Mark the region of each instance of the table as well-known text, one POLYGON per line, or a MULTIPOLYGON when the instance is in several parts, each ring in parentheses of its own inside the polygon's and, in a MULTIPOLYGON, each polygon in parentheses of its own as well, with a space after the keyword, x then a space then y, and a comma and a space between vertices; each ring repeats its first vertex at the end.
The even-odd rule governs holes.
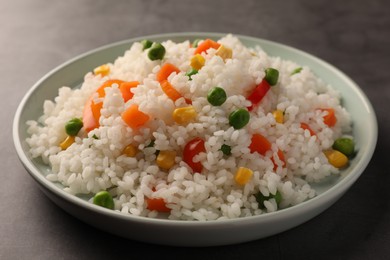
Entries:
POLYGON ((177 259, 189 258, 220 259, 384 259, 390 256, 390 188, 389 161, 386 155, 390 149, 388 105, 390 98, 390 29, 390 2, 385 0, 367 1, 343 1, 333 2, 325 0, 273 1, 200 0, 196 1, 152 0, 115 1, 91 0, 46 1, 42 0, 13 0, 0 3, 0 69, 1 123, 1 145, 0 154, 2 179, 0 186, 0 259, 104 259, 119 258, 134 259, 167 256, 177 259), (30 87, 41 77, 53 68, 83 52, 120 40, 151 34, 189 31, 235 33, 263 38, 289 45, 306 51, 336 66, 352 78, 364 91, 373 104, 379 123, 379 141, 373 158, 367 169, 349 191, 335 204, 323 213, 304 224, 280 234, 259 240, 236 245, 202 248, 169 247, 138 242, 108 234, 87 225, 66 213, 47 198, 29 176, 18 160, 12 141, 12 122, 18 103, 30 87))

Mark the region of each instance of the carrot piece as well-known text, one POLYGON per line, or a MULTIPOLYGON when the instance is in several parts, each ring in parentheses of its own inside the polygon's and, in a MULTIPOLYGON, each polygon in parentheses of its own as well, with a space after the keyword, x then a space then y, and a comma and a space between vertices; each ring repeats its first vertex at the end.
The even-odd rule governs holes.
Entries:
POLYGON ((217 49, 219 48, 221 44, 210 39, 205 39, 201 44, 200 43, 196 49, 195 48, 194 54, 201 54, 203 52, 207 52, 208 49, 212 48, 217 49))
POLYGON ((174 101, 175 101, 183 96, 166 80, 165 80, 161 82, 160 85, 163 91, 168 97, 174 101))
MULTIPOLYGON (((279 149, 278 150, 277 154, 279 158, 279 160, 283 161, 282 162, 282 166, 283 168, 286 164, 284 153, 279 149)), ((274 156, 272 157, 271 158, 272 163, 273 161, 274 167, 274 171, 276 170, 278 166, 275 162, 274 156)))
MULTIPOLYGON (((91 104, 91 108, 93 116, 94 117, 96 122, 99 122, 99 121, 101 114, 101 109, 103 105, 103 103, 102 102, 98 103, 94 103, 92 99, 91 104)), ((98 124, 99 127, 99 123, 98 124)))
POLYGON ((311 136, 314 136, 312 135, 316 136, 316 133, 310 128, 308 124, 302 122, 301 124, 301 128, 305 130, 308 130, 309 131, 311 136))
MULTIPOLYGON (((100 111, 102 107, 102 102, 98 103, 97 104, 93 102, 93 95, 91 95, 91 96, 87 101, 84 107, 83 114, 83 126, 86 132, 88 132, 98 127, 99 127, 99 120, 101 115, 100 111)), ((125 81, 119 80, 107 80, 95 91, 97 92, 99 97, 104 97, 105 95, 105 91, 103 90, 107 87, 110 87, 115 83, 119 85, 125 81)))
POLYGON ((335 112, 333 108, 324 108, 319 110, 328 112, 328 114, 323 117, 324 123, 330 127, 332 127, 336 124, 337 120, 336 115, 335 117, 335 112))
POLYGON ((253 134, 251 139, 251 143, 249 147, 251 153, 257 152, 260 154, 264 156, 265 155, 267 151, 271 149, 271 144, 263 135, 259 134, 253 134))
POLYGON ((121 116, 124 122, 130 127, 134 129, 138 128, 146 123, 150 118, 148 115, 142 112, 138 109, 138 105, 134 104, 132 104, 129 108, 122 113, 121 116))
POLYGON ((99 126, 99 124, 98 120, 96 120, 91 107, 92 103, 92 99, 90 97, 84 107, 82 120, 83 122, 83 127, 87 133, 99 126))
POLYGON ((121 92, 122 96, 124 100, 124 102, 126 102, 132 98, 134 94, 131 91, 131 89, 136 87, 140 84, 139 83, 138 81, 132 81, 130 82, 124 82, 120 84, 119 89, 121 92))
MULTIPOLYGON (((121 84, 125 81, 119 80, 114 79, 112 80, 108 80, 103 83, 96 91, 98 94, 98 95, 100 98, 105 97, 105 88, 110 87, 114 84, 122 85, 121 84)), ((103 105, 102 101, 96 104, 95 104, 92 99, 91 103, 91 107, 92 113, 97 123, 97 128, 99 125, 99 121, 101 114, 101 112, 100 112, 103 105)), ((92 98, 94 96, 91 96, 91 100, 92 98)))
POLYGON ((147 208, 147 209, 151 210, 155 210, 159 212, 169 212, 172 210, 166 206, 166 203, 163 198, 146 198, 147 208))
POLYGON ((178 74, 180 71, 176 66, 170 63, 165 63, 157 73, 156 78, 157 76, 157 81, 161 83, 162 81, 167 80, 170 75, 174 72, 175 72, 178 74))
POLYGON ((107 87, 111 87, 114 84, 118 84, 119 86, 124 82, 123 80, 111 79, 112 80, 108 80, 103 83, 96 91, 98 93, 99 97, 104 97, 105 95, 105 91, 103 90, 107 87))

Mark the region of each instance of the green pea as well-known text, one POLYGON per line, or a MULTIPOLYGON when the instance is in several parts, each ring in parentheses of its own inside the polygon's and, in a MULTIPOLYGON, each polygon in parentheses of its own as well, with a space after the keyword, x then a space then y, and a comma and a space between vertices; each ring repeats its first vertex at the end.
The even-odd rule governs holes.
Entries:
POLYGON ((153 42, 149 40, 145 39, 146 40, 141 41, 142 47, 143 45, 143 50, 150 48, 152 46, 153 42))
POLYGON ((340 138, 336 139, 332 147, 335 150, 337 150, 347 156, 351 156, 354 154, 355 146, 354 142, 352 139, 348 138, 340 138))
POLYGON ((269 194, 269 196, 265 196, 260 192, 259 192, 254 195, 258 203, 260 208, 265 208, 264 203, 266 201, 270 199, 274 198, 278 206, 282 200, 282 196, 280 192, 278 191, 274 194, 269 194))
POLYGON ((223 144, 220 149, 223 153, 223 154, 228 156, 231 155, 231 147, 229 145, 223 144))
POLYGON ((275 200, 278 206, 281 202, 282 200, 282 194, 278 191, 277 190, 276 194, 272 195, 275 200))
POLYGON ((303 68, 301 67, 297 67, 299 68, 294 69, 290 75, 294 75, 295 74, 300 73, 303 68))
POLYGON ((114 209, 114 202, 112 197, 110 193, 106 191, 101 191, 96 194, 95 195, 93 199, 93 204, 97 205, 110 209, 114 209))
POLYGON ((160 43, 155 43, 150 49, 148 53, 148 55, 149 59, 153 61, 156 60, 162 60, 164 56, 166 51, 165 50, 164 46, 160 43))
POLYGON ((203 40, 201 39, 195 39, 192 44, 192 47, 196 48, 197 47, 198 47, 199 42, 203 40))
POLYGON ((70 136, 76 136, 80 130, 83 127, 83 123, 81 119, 78 118, 74 118, 70 120, 65 124, 65 129, 66 133, 70 136))
POLYGON ((192 68, 192 69, 189 70, 185 75, 189 77, 189 80, 192 80, 191 76, 192 76, 198 73, 198 70, 192 68))
POLYGON ((212 105, 215 106, 219 106, 223 104, 226 101, 227 97, 226 93, 224 89, 219 87, 214 87, 209 90, 207 97, 208 102, 212 105))
POLYGON ((279 74, 278 70, 277 70, 273 68, 267 68, 265 71, 266 75, 265 76, 265 80, 272 86, 276 85, 278 80, 279 74))
POLYGON ((250 114, 249 113, 246 109, 242 108, 240 108, 230 113, 229 118, 229 124, 235 128, 233 129, 240 129, 244 127, 244 126, 248 124, 250 118, 250 114))

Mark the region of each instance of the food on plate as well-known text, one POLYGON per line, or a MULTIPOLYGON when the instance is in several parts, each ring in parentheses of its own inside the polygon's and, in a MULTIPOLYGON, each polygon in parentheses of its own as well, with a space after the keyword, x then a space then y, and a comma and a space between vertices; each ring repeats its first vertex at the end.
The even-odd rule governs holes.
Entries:
POLYGON ((66 192, 79 196, 88 196, 91 203, 127 214, 146 217, 206 221, 245 217, 263 214, 296 205, 316 196, 312 183, 318 183, 333 175, 338 175, 347 167, 355 152, 350 115, 342 106, 340 94, 326 83, 326 79, 319 79, 310 68, 276 56, 270 56, 259 46, 247 47, 236 37, 230 34, 218 39, 198 39, 194 41, 175 42, 171 41, 155 42, 148 40, 133 43, 126 52, 112 63, 102 64, 87 73, 81 86, 76 88, 60 87, 57 98, 43 103, 43 115, 35 121, 28 121, 28 143, 31 157, 40 158, 52 169, 46 176, 48 180, 62 184, 66 192))

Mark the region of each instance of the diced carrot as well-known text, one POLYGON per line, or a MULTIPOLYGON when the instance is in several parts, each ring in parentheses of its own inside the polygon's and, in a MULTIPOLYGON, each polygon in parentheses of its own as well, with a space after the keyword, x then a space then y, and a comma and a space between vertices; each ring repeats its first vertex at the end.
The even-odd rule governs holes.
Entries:
POLYGON ((249 147, 251 153, 257 152, 262 155, 264 156, 265 155, 267 151, 271 149, 271 144, 263 135, 256 133, 258 134, 253 134, 251 139, 251 143, 249 147))
POLYGON ((155 210, 159 212, 169 212, 172 210, 166 206, 166 203, 163 198, 146 198, 147 208, 147 209, 151 210, 155 210))
MULTIPOLYGON (((283 168, 286 164, 286 163, 284 154, 279 148, 277 154, 278 156, 280 161, 282 161, 282 166, 283 168)), ((278 166, 275 162, 274 156, 272 157, 271 158, 271 159, 274 165, 274 171, 276 170, 278 166)))
POLYGON ((183 96, 166 80, 163 80, 160 84, 161 87, 163 91, 168 97, 174 101, 175 101, 183 96))
POLYGON ((103 90, 107 87, 111 87, 114 84, 118 84, 119 87, 124 81, 122 80, 110 79, 112 80, 108 80, 103 83, 96 91, 98 93, 99 97, 104 97, 105 95, 105 91, 103 90))
POLYGON ((99 126, 99 122, 95 118, 91 107, 92 103, 92 99, 90 97, 84 107, 82 120, 83 122, 83 127, 86 132, 89 132, 99 126))
MULTIPOLYGON (((99 98, 105 97, 105 88, 110 87, 114 84, 122 85, 121 84, 125 81, 120 80, 116 80, 114 79, 112 80, 108 80, 103 83, 96 91, 98 94, 99 98)), ((101 112, 100 112, 103 105, 103 103, 101 102, 97 103, 97 104, 93 102, 93 99, 91 102, 91 109, 96 122, 97 122, 97 126, 99 126, 99 121, 101 114, 101 112)), ((92 100, 93 96, 93 94, 91 97, 92 100)))
POLYGON ((132 104, 129 108, 122 113, 121 116, 124 122, 130 127, 134 129, 136 129, 145 124, 150 118, 148 115, 142 112, 138 109, 138 105, 134 104, 132 104))
POLYGON ((212 48, 217 49, 219 48, 221 44, 210 39, 205 39, 201 44, 200 43, 196 49, 195 48, 194 54, 202 54, 200 53, 205 52, 209 49, 212 48))
MULTIPOLYGON (((86 132, 88 132, 98 127, 99 127, 99 119, 101 114, 100 111, 102 107, 102 102, 98 103, 97 104, 93 102, 93 94, 87 101, 84 107, 83 114, 83 126, 86 132)), ((104 97, 105 95, 105 91, 103 90, 107 87, 110 87, 115 83, 119 85, 125 81, 119 80, 107 80, 95 91, 98 93, 98 97, 104 97)))
POLYGON ((335 117, 335 112, 333 108, 322 108, 319 110, 328 112, 328 114, 323 117, 324 121, 324 123, 330 127, 332 127, 336 124, 337 120, 336 115, 335 117))
POLYGON ((99 127, 99 121, 101 114, 101 109, 103 105, 103 103, 102 102, 96 103, 93 102, 93 99, 91 102, 91 108, 93 116, 99 127))
POLYGON ((316 134, 309 126, 308 124, 302 122, 301 124, 301 128, 305 130, 308 130, 309 131, 311 136, 315 135, 313 136, 317 135, 316 134))
POLYGON ((162 81, 167 80, 170 75, 174 72, 175 72, 178 74, 180 71, 176 66, 170 63, 165 63, 157 73, 156 78, 157 76, 157 81, 161 83, 162 81))
MULTIPOLYGON (((271 144, 263 135, 256 133, 258 134, 253 134, 251 139, 251 143, 249 147, 251 153, 257 152, 262 155, 265 156, 266 152, 270 150, 272 145, 271 144)), ((284 167, 286 163, 285 160, 284 153, 279 149, 277 153, 277 154, 279 158, 282 162, 282 166, 284 167)), ((275 162, 275 160, 273 156, 270 158, 274 165, 274 170, 276 170, 278 166, 275 162)))
POLYGON ((139 83, 138 81, 132 81, 130 82, 124 82, 120 84, 119 89, 121 92, 122 96, 124 100, 124 102, 126 102, 132 98, 134 94, 131 91, 131 89, 136 87, 140 84, 139 83))

